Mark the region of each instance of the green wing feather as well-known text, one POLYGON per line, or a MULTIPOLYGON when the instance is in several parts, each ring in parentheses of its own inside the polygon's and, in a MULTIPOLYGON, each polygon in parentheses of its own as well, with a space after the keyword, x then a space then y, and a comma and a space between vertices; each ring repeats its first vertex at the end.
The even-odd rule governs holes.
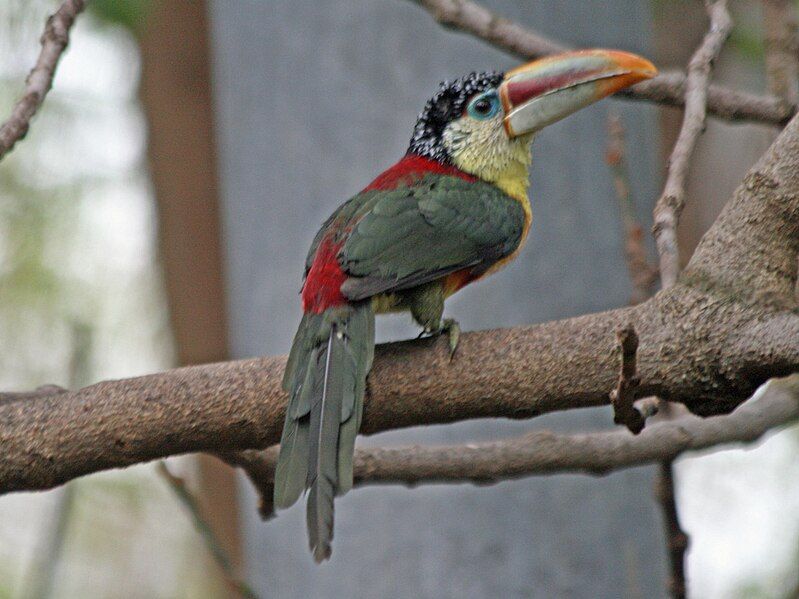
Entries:
POLYGON ((416 185, 387 192, 368 198, 368 211, 360 211, 358 222, 348 234, 340 254, 340 263, 350 277, 341 288, 349 299, 358 300, 383 292, 406 289, 432 281, 463 268, 485 269, 517 248, 523 235, 525 216, 523 207, 496 187, 487 183, 466 181, 452 176, 429 175, 420 180, 416 185))

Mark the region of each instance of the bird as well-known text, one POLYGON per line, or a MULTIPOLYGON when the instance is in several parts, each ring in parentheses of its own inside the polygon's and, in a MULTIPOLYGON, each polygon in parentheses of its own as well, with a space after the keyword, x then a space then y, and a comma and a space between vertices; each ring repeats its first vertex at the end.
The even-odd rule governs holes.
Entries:
POLYGON ((331 214, 315 236, 306 259, 301 297, 303 313, 288 358, 282 383, 288 399, 274 482, 274 506, 279 509, 290 507, 307 491, 306 516, 310 551, 318 564, 331 556, 334 527, 334 499, 352 488, 354 444, 362 419, 366 379, 374 359, 375 315, 407 310, 427 335, 449 334, 450 359, 457 348, 459 329, 456 320, 443 318, 444 300, 465 286, 499 270, 519 254, 531 226, 532 214, 527 192, 532 140, 541 129, 592 103, 658 73, 653 63, 637 55, 617 50, 597 49, 565 52, 530 62, 506 72, 477 72, 443 83, 418 116, 406 154, 331 214))

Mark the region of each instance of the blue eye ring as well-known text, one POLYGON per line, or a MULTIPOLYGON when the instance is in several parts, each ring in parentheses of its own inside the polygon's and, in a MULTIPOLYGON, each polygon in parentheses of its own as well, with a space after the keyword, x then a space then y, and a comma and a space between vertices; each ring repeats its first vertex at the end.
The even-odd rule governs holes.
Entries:
POLYGON ((490 90, 477 96, 470 101, 467 108, 467 112, 469 116, 478 120, 486 120, 492 118, 499 112, 500 106, 500 101, 496 90, 490 90))

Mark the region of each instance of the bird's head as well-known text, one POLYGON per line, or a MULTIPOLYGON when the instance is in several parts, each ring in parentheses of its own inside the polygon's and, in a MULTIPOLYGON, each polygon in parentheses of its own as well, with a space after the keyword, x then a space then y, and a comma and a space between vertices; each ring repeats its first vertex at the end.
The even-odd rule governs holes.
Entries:
POLYGON ((626 87, 653 76, 658 72, 651 62, 631 53, 600 49, 567 52, 531 62, 505 73, 472 73, 456 80, 442 83, 440 89, 427 103, 416 124, 408 152, 457 167, 484 180, 513 188, 526 188, 527 171, 530 160, 530 145, 536 132, 574 112, 626 87))

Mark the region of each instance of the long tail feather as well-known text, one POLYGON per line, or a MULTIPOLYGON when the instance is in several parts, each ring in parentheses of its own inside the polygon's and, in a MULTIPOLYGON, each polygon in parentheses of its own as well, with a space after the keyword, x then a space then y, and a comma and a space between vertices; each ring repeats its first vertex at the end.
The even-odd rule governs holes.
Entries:
POLYGON ((310 547, 316 561, 320 562, 330 556, 334 522, 333 513, 334 496, 344 494, 352 485, 352 464, 355 440, 361 419, 366 376, 371 366, 374 348, 374 314, 368 301, 357 305, 333 309, 319 315, 313 314, 304 317, 294 341, 284 380, 284 387, 290 394, 275 479, 275 505, 280 508, 287 507, 295 502, 304 490, 308 488, 307 521, 310 547))
POLYGON ((335 323, 331 328, 325 356, 323 382, 321 395, 312 407, 310 428, 312 433, 308 472, 306 485, 310 489, 307 507, 307 522, 310 548, 317 563, 327 559, 331 553, 331 543, 333 536, 333 504, 338 483, 337 458, 341 407, 344 391, 344 378, 342 370, 345 365, 343 333, 335 323))

